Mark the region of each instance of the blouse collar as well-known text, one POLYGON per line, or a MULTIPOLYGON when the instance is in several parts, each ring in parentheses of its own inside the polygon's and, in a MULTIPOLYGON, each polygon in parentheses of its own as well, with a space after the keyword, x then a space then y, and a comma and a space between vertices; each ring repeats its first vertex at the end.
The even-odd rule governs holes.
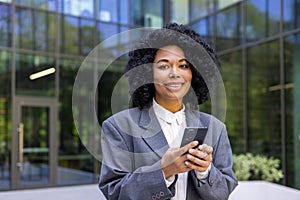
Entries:
POLYGON ((183 103, 182 107, 183 108, 175 113, 173 113, 169 111, 157 103, 153 97, 153 108, 156 115, 159 118, 166 122, 172 124, 170 123, 177 122, 178 124, 182 124, 182 123, 185 118, 185 106, 183 103))

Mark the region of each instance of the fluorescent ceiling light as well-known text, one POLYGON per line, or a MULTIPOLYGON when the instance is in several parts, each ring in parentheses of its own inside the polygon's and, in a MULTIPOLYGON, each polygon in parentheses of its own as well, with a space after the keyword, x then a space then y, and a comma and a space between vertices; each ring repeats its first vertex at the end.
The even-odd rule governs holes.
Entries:
POLYGON ((35 73, 30 75, 29 78, 30 80, 34 80, 45 76, 50 74, 55 73, 55 68, 53 67, 48 69, 35 73))

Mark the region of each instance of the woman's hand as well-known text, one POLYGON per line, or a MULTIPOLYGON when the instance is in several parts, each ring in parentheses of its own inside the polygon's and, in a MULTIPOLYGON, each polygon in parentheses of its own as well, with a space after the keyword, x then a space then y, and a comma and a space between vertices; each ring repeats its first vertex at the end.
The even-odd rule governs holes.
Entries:
POLYGON ((211 146, 204 144, 202 145, 195 149, 189 149, 188 152, 187 156, 187 160, 185 163, 188 168, 196 170, 200 172, 202 172, 206 171, 210 164, 212 160, 212 157, 213 149, 211 146))
POLYGON ((174 175, 181 173, 186 172, 192 169, 186 163, 188 159, 188 156, 187 152, 194 147, 197 146, 198 142, 197 141, 193 141, 181 148, 169 148, 162 158, 161 161, 161 163, 164 175, 166 179, 174 175))

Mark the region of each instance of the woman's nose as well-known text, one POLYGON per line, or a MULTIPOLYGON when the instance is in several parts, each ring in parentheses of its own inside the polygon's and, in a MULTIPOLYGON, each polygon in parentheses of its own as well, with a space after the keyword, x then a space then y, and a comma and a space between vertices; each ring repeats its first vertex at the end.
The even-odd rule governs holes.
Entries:
POLYGON ((174 66, 172 67, 171 67, 169 75, 170 78, 176 78, 180 76, 178 69, 178 67, 174 66))

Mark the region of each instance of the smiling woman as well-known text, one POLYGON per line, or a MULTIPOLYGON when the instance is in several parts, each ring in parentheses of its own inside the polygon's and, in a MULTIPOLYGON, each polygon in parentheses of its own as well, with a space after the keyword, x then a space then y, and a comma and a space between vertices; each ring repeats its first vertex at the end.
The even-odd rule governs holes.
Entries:
POLYGON ((128 78, 133 107, 115 114, 103 122, 101 139, 103 156, 103 160, 100 177, 99 188, 108 199, 170 199, 174 200, 195 199, 228 199, 229 195, 238 184, 232 169, 232 158, 231 149, 225 125, 220 121, 211 115, 198 111, 197 106, 207 100, 209 95, 209 89, 214 82, 215 70, 218 63, 214 51, 203 41, 199 35, 187 26, 172 23, 161 29, 155 30, 137 44, 135 50, 130 52, 126 70, 128 78), (209 127, 203 144, 197 146, 199 141, 189 141, 184 147, 180 146, 185 130, 189 127, 209 127))

